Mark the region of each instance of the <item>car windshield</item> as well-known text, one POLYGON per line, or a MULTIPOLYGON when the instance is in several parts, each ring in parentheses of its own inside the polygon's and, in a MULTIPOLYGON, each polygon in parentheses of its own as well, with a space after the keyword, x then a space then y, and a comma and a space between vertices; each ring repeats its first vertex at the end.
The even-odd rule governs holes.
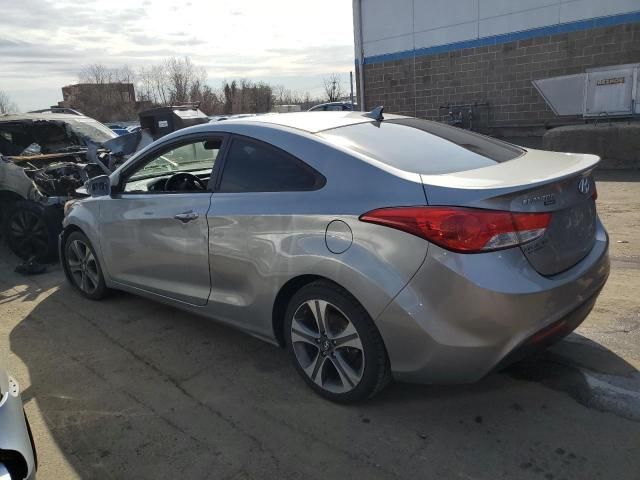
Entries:
POLYGON ((62 120, 30 119, 5 122, 0 123, 0 153, 9 156, 32 155, 54 153, 84 149, 90 141, 99 144, 118 136, 105 126, 90 118, 69 118, 62 120))
POLYGON ((112 130, 94 119, 88 118, 74 118, 66 121, 73 131, 79 136, 85 139, 87 139, 95 143, 101 143, 111 139, 117 136, 112 130))
POLYGON ((323 131, 318 134, 332 143, 345 147, 402 170, 423 174, 440 174, 464 171, 492 165, 519 157, 524 153, 522 149, 514 145, 458 128, 431 121, 412 118, 402 118, 351 125, 323 131))

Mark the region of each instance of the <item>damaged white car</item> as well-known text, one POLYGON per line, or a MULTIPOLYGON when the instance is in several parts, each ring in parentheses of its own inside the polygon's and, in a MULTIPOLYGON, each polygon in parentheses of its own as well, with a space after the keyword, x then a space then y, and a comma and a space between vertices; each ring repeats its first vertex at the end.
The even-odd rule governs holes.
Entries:
POLYGON ((140 134, 118 136, 106 126, 71 109, 49 109, 29 113, 0 116, 0 216, 3 237, 10 249, 21 258, 44 262, 54 259, 56 255, 57 237, 60 231, 64 204, 70 199, 78 197, 76 190, 92 177, 110 172, 125 156, 139 148, 140 134))

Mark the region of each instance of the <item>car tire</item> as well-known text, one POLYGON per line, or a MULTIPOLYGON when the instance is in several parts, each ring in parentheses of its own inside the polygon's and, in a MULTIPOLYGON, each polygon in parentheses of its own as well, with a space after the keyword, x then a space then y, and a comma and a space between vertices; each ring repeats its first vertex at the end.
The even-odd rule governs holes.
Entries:
POLYGON ((67 278, 74 288, 75 288, 85 297, 92 300, 99 300, 107 296, 109 290, 106 286, 102 269, 95 251, 86 235, 79 231, 74 231, 65 237, 64 248, 64 266, 67 278))
POLYGON ((25 200, 19 200, 11 205, 7 210, 3 223, 3 236, 10 250, 23 260, 33 259, 37 262, 50 262, 56 259, 57 253, 57 239, 61 229, 61 217, 52 209, 33 201, 25 200))
POLYGON ((322 397, 338 403, 352 403, 362 401, 372 397, 386 386, 391 379, 389 362, 382 338, 368 313, 356 299, 341 287, 328 281, 317 281, 303 287, 291 298, 285 315, 284 336, 289 355, 298 372, 309 386, 322 397))

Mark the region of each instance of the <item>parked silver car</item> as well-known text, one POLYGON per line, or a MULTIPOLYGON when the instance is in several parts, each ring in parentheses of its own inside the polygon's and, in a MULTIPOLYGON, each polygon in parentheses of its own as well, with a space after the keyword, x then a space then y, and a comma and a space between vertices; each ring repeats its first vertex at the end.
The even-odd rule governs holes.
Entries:
POLYGON ((608 237, 596 213, 593 173, 597 156, 528 150, 443 124, 393 115, 384 116, 380 110, 369 115, 358 112, 320 112, 262 116, 201 125, 168 135, 137 154, 109 177, 94 178, 86 185, 92 197, 69 204, 61 238, 61 257, 68 279, 86 298, 101 299, 110 288, 129 291, 228 323, 265 340, 286 347, 299 373, 316 392, 336 402, 358 401, 377 393, 392 378, 415 382, 473 382, 529 350, 566 336, 587 316, 609 274, 608 237))
POLYGON ((36 454, 31 432, 23 407, 18 383, 2 369, 0 369, 0 480, 12 480, 31 479, 35 478, 36 466, 36 454))

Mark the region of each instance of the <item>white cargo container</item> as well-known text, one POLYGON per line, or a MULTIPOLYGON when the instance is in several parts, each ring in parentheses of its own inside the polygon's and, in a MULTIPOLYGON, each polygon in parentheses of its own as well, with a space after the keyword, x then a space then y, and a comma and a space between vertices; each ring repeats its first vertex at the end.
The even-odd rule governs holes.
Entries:
POLYGON ((640 64, 628 64, 587 69, 586 73, 535 80, 531 81, 553 111, 559 116, 574 115, 581 115, 585 118, 600 117, 628 116, 640 113, 639 99, 640 93, 640 64))

